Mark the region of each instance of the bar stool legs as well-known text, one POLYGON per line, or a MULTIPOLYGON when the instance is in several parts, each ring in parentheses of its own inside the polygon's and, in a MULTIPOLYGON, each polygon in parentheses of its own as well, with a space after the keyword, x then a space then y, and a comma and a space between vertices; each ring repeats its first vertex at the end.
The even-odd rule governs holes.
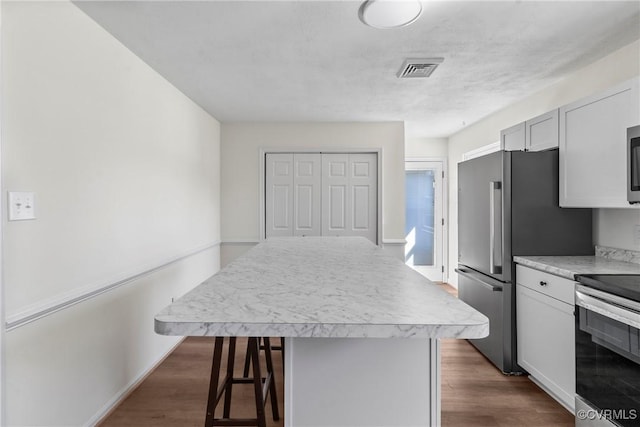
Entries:
MULTIPOLYGON (((281 352, 282 367, 284 372, 284 345, 285 347, 284 341, 284 337, 280 337, 280 346, 271 346, 271 350, 275 350, 281 352)), ((243 372, 243 377, 248 377, 249 373, 250 365, 250 358, 248 352, 245 358, 245 362, 243 372)), ((264 346, 260 344, 260 338, 258 338, 258 342, 260 350, 264 350, 264 346)))
POLYGON ((264 338, 265 361, 267 369, 265 378, 262 377, 259 360, 260 345, 259 338, 253 337, 248 338, 247 357, 253 366, 253 378, 247 378, 248 374, 241 378, 234 378, 233 374, 235 358, 236 337, 229 338, 227 369, 225 377, 219 388, 219 379, 224 341, 224 337, 216 337, 214 349, 205 427, 222 426, 249 426, 266 427, 266 418, 265 413, 266 395, 270 394, 273 417, 274 421, 279 420, 279 415, 275 381, 273 373, 273 365, 271 355, 271 346, 268 338, 264 338), (230 415, 232 388, 233 384, 253 384, 256 404, 256 419, 231 419, 230 415), (224 393, 223 418, 216 419, 214 414, 217 405, 224 393))
MULTIPOLYGON (((273 415, 275 421, 279 420, 279 414, 276 390, 275 380, 273 377, 273 366, 270 339, 267 337, 263 338, 264 344, 265 358, 267 369, 267 382, 264 386, 269 388, 269 392, 270 396, 273 415)), ((259 366, 259 360, 258 356, 260 351, 259 338, 258 341, 254 358, 252 354, 252 363, 254 367, 254 378, 256 374, 256 366, 259 366)), ((257 378, 260 378, 259 374, 257 378)))

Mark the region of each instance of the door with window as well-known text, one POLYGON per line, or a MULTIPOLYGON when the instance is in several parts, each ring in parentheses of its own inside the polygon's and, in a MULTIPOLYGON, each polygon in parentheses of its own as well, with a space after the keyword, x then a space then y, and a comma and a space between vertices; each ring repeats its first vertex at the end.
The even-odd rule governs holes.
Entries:
POLYGON ((405 161, 405 241, 405 263, 433 281, 444 281, 443 237, 444 233, 443 196, 443 161, 405 161))

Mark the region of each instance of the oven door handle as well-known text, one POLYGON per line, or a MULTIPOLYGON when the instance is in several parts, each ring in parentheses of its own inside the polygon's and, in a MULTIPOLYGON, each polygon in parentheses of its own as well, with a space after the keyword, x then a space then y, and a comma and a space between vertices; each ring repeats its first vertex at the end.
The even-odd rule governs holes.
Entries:
MULTIPOLYGON (((585 293, 584 289, 580 289, 575 291, 575 301, 576 305, 610 318, 635 328, 640 328, 640 312, 638 312, 626 307, 622 307, 618 304, 606 301, 600 298, 585 293)), ((580 286, 578 288, 584 288, 580 286)), ((588 292, 591 293, 590 289, 588 292)))

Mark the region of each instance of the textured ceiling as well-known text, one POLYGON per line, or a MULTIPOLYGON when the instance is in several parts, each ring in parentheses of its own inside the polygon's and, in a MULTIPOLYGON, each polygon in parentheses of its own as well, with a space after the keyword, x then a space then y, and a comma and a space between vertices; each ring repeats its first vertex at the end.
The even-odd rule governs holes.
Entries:
POLYGON ((368 28, 358 20, 359 2, 353 1, 80 1, 75 4, 178 88, 220 121, 406 121, 407 135, 430 137, 446 136, 552 83, 640 37, 640 1, 617 2, 553 1, 424 1, 424 14, 411 26, 392 30, 368 28), (444 57, 444 61, 428 79, 398 79, 395 75, 405 58, 444 57))

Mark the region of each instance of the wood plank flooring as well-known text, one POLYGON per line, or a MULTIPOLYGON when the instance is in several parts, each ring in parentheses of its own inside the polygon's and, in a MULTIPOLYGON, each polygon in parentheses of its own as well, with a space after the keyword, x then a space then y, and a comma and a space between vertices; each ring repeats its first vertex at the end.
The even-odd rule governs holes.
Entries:
POLYGON ((510 427, 518 426, 561 427, 574 427, 574 416, 539 388, 525 376, 504 376, 470 344, 465 340, 454 340, 448 339, 441 342, 442 366, 441 386, 442 390, 442 426, 461 426, 487 427, 491 426, 510 427))
MULTIPOLYGON (((442 427, 449 427, 574 427, 574 417, 565 409, 524 376, 504 376, 465 340, 442 340, 442 427)), ((204 422, 213 347, 213 338, 189 337, 179 346, 99 425, 103 427, 179 427, 202 426, 204 422)), ((253 396, 251 386, 239 385, 234 390, 232 416, 254 416, 253 396)), ((266 407, 268 427, 284 427, 282 365, 279 352, 274 352, 274 368, 277 374, 278 396, 281 418, 278 422, 272 421, 270 403, 266 407)), ((243 367, 245 341, 238 339, 236 368, 239 373, 243 367)), ((455 293, 455 289, 446 286, 449 292, 455 293)))
MULTIPOLYGON (((105 427, 203 427, 205 419, 214 342, 212 337, 188 337, 98 426, 105 427)), ((255 418, 255 404, 252 385, 233 385, 231 417, 255 418)), ((268 427, 284 427, 283 409, 284 391, 282 377, 282 362, 279 351, 272 351, 279 406, 281 416, 278 422, 273 422, 270 402, 265 407, 268 427)), ((234 371, 240 377, 242 372, 247 339, 238 338, 234 371)), ((223 354, 221 373, 226 371, 226 344, 223 354)), ((220 416, 222 401, 218 406, 216 415, 220 416)), ((273 346, 280 340, 272 340, 273 346)), ((260 358, 264 359, 262 351, 260 358)))

